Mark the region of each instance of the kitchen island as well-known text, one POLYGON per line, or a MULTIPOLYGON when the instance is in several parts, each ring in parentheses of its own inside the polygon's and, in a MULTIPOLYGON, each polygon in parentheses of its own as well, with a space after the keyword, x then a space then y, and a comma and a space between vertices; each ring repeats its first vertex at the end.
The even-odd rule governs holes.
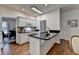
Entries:
POLYGON ((51 33, 50 31, 50 34, 43 33, 37 32, 38 33, 33 33, 29 35, 30 42, 29 40, 30 44, 30 54, 33 55, 43 55, 47 54, 47 53, 51 47, 52 47, 55 42, 55 39, 52 38, 54 37, 59 33, 51 33))

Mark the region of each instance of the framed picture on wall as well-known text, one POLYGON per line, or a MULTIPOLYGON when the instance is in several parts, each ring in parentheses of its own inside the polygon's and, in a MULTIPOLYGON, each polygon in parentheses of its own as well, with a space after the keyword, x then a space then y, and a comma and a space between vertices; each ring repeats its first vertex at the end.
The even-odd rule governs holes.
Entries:
POLYGON ((70 25, 70 27, 78 27, 78 20, 68 20, 68 25, 70 25))

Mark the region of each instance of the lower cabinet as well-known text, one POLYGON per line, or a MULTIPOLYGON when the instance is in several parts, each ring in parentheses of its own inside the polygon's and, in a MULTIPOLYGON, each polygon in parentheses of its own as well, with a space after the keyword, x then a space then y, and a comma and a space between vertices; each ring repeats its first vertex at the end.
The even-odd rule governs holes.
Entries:
POLYGON ((30 41, 29 39, 30 43, 30 54, 33 55, 40 55, 40 51, 41 43, 40 44, 41 40, 37 38, 29 37, 30 41))
POLYGON ((18 42, 17 43, 21 45, 22 44, 29 42, 28 35, 27 33, 20 33, 18 36, 18 40, 17 38, 18 42))

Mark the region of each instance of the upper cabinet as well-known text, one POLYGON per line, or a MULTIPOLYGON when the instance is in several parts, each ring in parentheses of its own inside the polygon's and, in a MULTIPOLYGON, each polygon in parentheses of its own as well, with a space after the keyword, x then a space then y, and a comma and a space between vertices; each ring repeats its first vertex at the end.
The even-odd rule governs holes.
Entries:
POLYGON ((18 16, 17 25, 20 26, 25 26, 26 24, 26 19, 20 18, 18 16))
POLYGON ((35 20, 33 21, 32 21, 31 25, 35 27, 37 27, 37 21, 35 20))
POLYGON ((28 26, 32 26, 36 27, 37 25, 37 21, 35 20, 30 19, 21 17, 18 17, 17 20, 17 26, 23 27, 28 26))

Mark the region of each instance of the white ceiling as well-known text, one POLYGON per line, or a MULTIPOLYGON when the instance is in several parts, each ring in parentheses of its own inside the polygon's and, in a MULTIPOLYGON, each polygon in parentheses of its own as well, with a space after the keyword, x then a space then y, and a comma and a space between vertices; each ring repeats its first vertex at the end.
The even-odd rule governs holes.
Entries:
POLYGON ((5 5, 7 4, 3 5, 4 6, 11 8, 18 11, 26 14, 30 16, 36 16, 40 14, 36 12, 31 9, 32 6, 36 6, 37 8, 43 12, 43 14, 47 12, 51 11, 57 8, 61 8, 61 12, 65 12, 70 11, 75 9, 79 9, 79 4, 74 5, 64 4, 48 4, 46 7, 45 4, 12 4, 8 5, 10 4, 5 5), (25 8, 25 10, 24 11, 21 9, 25 8))

